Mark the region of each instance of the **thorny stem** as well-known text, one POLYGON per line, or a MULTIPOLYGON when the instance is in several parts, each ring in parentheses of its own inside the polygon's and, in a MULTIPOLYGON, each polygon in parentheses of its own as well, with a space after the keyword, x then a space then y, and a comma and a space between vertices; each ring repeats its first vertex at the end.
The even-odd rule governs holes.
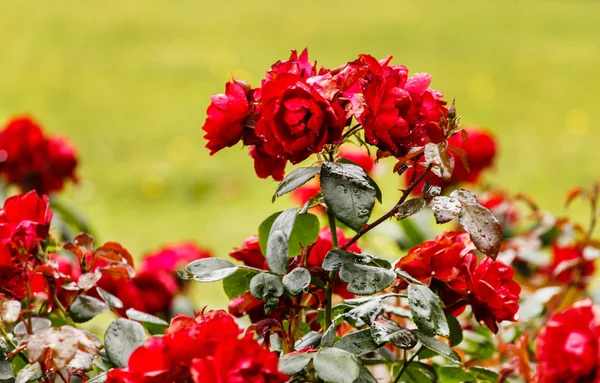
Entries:
MULTIPOLYGON (((400 382, 400 379, 407 368, 412 362, 419 354, 424 348, 422 345, 411 357, 411 358, 404 362, 399 372, 394 381, 394 383, 396 383, 400 382)), ((405 354, 406 356, 406 351, 405 354)))
MULTIPOLYGON (((326 286, 325 289, 326 296, 325 301, 325 329, 329 328, 332 322, 332 296, 333 284, 335 280, 336 275, 335 271, 331 271, 329 275, 329 281, 326 286)), ((332 212, 332 211, 328 209, 327 212, 332 241, 332 249, 338 248, 337 230, 336 225, 335 217, 332 212)))
POLYGON ((357 131, 362 127, 361 124, 356 124, 347 131, 343 136, 343 137, 342 141, 347 138, 349 137, 357 131))
POLYGON ((414 189, 426 176, 434 165, 430 164, 425 171, 414 181, 411 184, 403 193, 401 197, 395 206, 389 211, 381 217, 372 223, 364 227, 349 241, 341 247, 342 250, 346 250, 365 234, 388 219, 395 215, 398 211, 400 207, 405 201, 414 189))

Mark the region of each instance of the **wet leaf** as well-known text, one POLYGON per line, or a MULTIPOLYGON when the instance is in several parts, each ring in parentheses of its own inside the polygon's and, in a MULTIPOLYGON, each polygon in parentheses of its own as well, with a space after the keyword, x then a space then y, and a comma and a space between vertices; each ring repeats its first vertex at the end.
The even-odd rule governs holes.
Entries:
POLYGON ((143 327, 140 323, 127 319, 119 318, 110 324, 104 336, 106 354, 111 362, 118 367, 125 367, 132 352, 137 348, 144 344, 146 338, 146 334, 143 327))
POLYGON ((436 196, 431 199, 429 206, 432 210, 437 223, 439 224, 446 223, 458 217, 462 209, 462 205, 458 199, 453 197, 440 196, 436 196))
POLYGON ((370 329, 373 339, 380 345, 389 342, 401 349, 410 349, 414 348, 418 341, 417 337, 412 331, 390 320, 375 321, 370 329))
POLYGON ((393 271, 383 268, 356 264, 351 262, 347 262, 342 265, 339 276, 343 281, 348 283, 348 291, 357 295, 370 295, 383 290, 391 285, 396 280, 396 275, 393 271))
POLYGON ((149 314, 136 310, 134 308, 130 308, 125 312, 128 318, 142 323, 142 324, 148 331, 151 335, 162 334, 169 325, 169 323, 160 318, 153 315, 149 314))
POLYGON ((361 365, 357 357, 351 353, 337 348, 326 348, 320 350, 315 356, 313 360, 313 364, 319 378, 330 383, 354 383, 355 380, 359 378, 361 365))
POLYGON ((250 282, 253 277, 260 272, 256 270, 244 268, 239 268, 235 273, 223 279, 223 289, 228 298, 231 300, 243 295, 250 290, 250 282))
POLYGON ((252 295, 256 298, 261 300, 266 301, 270 298, 274 297, 278 297, 284 294, 284 286, 279 277, 275 275, 268 273, 263 272, 253 277, 250 283, 250 291, 252 295))
POLYGON ((311 278, 311 274, 307 269, 303 268, 296 268, 282 278, 282 282, 289 294, 293 295, 297 295, 310 285, 311 278))
POLYGON ((416 330, 415 333, 424 347, 441 355, 447 358, 452 362, 458 364, 462 364, 460 356, 449 346, 445 343, 436 338, 427 336, 416 330))
POLYGON ((74 301, 69 308, 69 313, 71 317, 75 323, 82 323, 86 322, 99 315, 105 312, 109 311, 109 306, 104 302, 96 298, 90 296, 84 295, 79 295, 74 301))
POLYGON ((186 266, 186 270, 189 274, 193 275, 193 279, 199 282, 212 282, 221 280, 235 273, 239 269, 233 263, 219 258, 205 258, 203 259, 199 259, 190 263, 186 266))
POLYGON ((279 370, 285 374, 291 376, 305 369, 308 365, 316 353, 312 352, 303 353, 295 352, 282 356, 279 360, 279 370))
POLYGON ((442 148, 442 144, 428 143, 425 147, 424 155, 426 163, 436 165, 430 170, 437 176, 445 180, 450 180, 452 175, 453 170, 455 165, 455 161, 452 155, 442 148))
POLYGON ((360 356, 367 354, 379 348, 379 345, 375 342, 371 333, 371 330, 367 328, 368 329, 359 330, 348 334, 342 337, 339 341, 335 343, 333 347, 341 349, 349 352, 355 355, 360 356))
POLYGON ((421 198, 414 198, 408 200, 404 202, 397 208, 397 212, 395 213, 395 217, 400 220, 407 218, 417 213, 423 209, 426 205, 426 201, 421 198))
POLYGON ((96 289, 101 298, 111 307, 117 308, 118 309, 123 308, 123 304, 121 300, 117 297, 111 294, 99 287, 96 288, 96 289))
POLYGON ((273 198, 279 197, 296 189, 303 185, 315 177, 320 171, 320 166, 314 166, 312 167, 305 167, 297 168, 288 174, 280 183, 277 187, 276 192, 273 198))
POLYGON ((492 213, 486 208, 480 205, 465 205, 462 210, 459 217, 459 224, 468 232, 473 243, 479 251, 495 259, 501 247, 503 235, 502 226, 492 213))
POLYGON ((450 333, 449 327, 439 297, 430 290, 427 286, 423 285, 410 284, 408 287, 408 299, 413 320, 421 332, 432 337, 438 334, 448 337, 450 333))

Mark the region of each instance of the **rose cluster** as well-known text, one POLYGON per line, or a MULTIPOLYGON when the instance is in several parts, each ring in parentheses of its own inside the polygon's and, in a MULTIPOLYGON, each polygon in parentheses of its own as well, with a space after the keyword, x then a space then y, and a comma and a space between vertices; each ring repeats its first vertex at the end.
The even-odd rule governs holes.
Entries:
POLYGON ((159 382, 168 383, 183 382, 206 383, 224 382, 281 383, 288 381, 288 377, 278 371, 278 358, 276 353, 270 351, 254 339, 251 332, 241 336, 242 331, 235 322, 233 318, 223 311, 210 311, 198 315, 194 318, 180 314, 173 318, 163 337, 149 338, 144 346, 137 348, 130 356, 127 367, 110 371, 108 375, 107 383, 148 383, 159 382))
POLYGON ((280 181, 284 176, 286 163, 298 164, 327 147, 339 145, 346 136, 356 133, 356 128, 362 126, 366 142, 378 148, 378 156, 405 156, 412 148, 421 147, 430 142, 439 143, 446 139, 449 123, 449 111, 439 91, 429 88, 431 76, 423 72, 409 77, 406 66, 390 64, 391 56, 379 61, 370 55, 362 54, 355 60, 334 69, 320 68, 309 62, 307 49, 299 55, 294 50, 288 60, 275 62, 267 72, 259 88, 253 88, 243 81, 234 79, 226 85, 225 94, 214 95, 207 111, 207 119, 203 128, 211 154, 242 141, 253 159, 257 175, 262 178, 272 177, 280 181))
MULTIPOLYGON (((518 283, 513 280, 514 270, 500 261, 487 257, 480 261, 473 252, 475 248, 466 232, 446 232, 411 249, 408 254, 399 260, 395 266, 405 271, 413 277, 429 286, 438 293, 441 299, 453 313, 460 313, 466 305, 470 305, 475 318, 496 333, 498 329, 497 323, 504 321, 516 321, 516 316, 521 288, 518 283)), ((400 283, 401 288, 405 283, 400 283)))
POLYGON ((0 132, 0 172, 6 182, 17 186, 24 192, 35 190, 40 195, 53 193, 62 190, 67 180, 78 181, 75 172, 77 164, 77 159, 74 149, 66 139, 59 136, 47 136, 36 122, 27 117, 18 117, 9 121, 0 132))

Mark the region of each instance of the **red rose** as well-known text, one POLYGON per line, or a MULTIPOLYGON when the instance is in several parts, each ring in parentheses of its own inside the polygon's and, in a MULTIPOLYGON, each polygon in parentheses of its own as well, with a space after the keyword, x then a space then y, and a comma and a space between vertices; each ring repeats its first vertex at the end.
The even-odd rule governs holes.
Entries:
POLYGON ((305 79, 306 79, 316 74, 316 64, 311 65, 308 59, 308 51, 306 47, 298 57, 297 50, 292 50, 289 60, 278 61, 267 71, 265 81, 264 79, 263 84, 275 79, 280 75, 286 73, 293 74, 305 79))
POLYGON ((9 198, 5 201, 4 206, 0 211, 0 240, 6 243, 10 242, 14 247, 26 249, 29 254, 35 252, 39 243, 45 240, 48 235, 50 225, 53 213, 50 209, 49 199, 45 196, 40 197, 33 191, 26 194, 17 195, 9 198))
POLYGON ((78 162, 73 148, 65 139, 56 137, 45 137, 41 127, 32 120, 26 117, 12 119, 0 133, 0 155, 6 158, 0 164, 0 171, 9 183, 17 185, 24 191, 36 190, 40 195, 62 190, 65 180, 70 179, 76 182, 75 169, 78 162))
POLYGON ((203 249, 194 243, 191 242, 185 243, 170 245, 164 247, 145 256, 140 266, 139 273, 154 272, 162 270, 174 273, 177 268, 184 267, 189 263, 195 260, 212 257, 212 255, 210 251, 203 249))
POLYGON ((261 250, 259 242, 258 236, 255 235, 250 237, 245 240, 240 248, 235 249, 231 251, 229 255, 233 258, 244 263, 247 266, 265 270, 268 270, 268 266, 266 262, 266 259, 261 250))
POLYGON ((585 284, 582 277, 589 277, 593 275, 595 270, 594 260, 586 260, 583 256, 583 251, 578 245, 560 246, 555 243, 552 246, 552 262, 548 269, 549 273, 553 274, 558 271, 558 274, 554 277, 560 282, 566 284, 571 283, 575 277, 580 283, 585 284), (558 270, 562 268, 562 272, 558 270), (567 265, 570 267, 565 267, 567 265))
POLYGON ((199 315, 195 318, 180 315, 173 318, 169 327, 162 338, 149 338, 145 345, 135 350, 130 357, 126 368, 110 370, 107 383, 172 383, 190 381, 197 383, 204 382, 283 382, 287 380, 286 376, 277 371, 278 359, 276 355, 260 345, 248 335, 240 338, 241 330, 231 316, 222 311, 213 311, 199 315))
POLYGON ((540 332, 536 342, 535 354, 538 361, 536 375, 538 383, 600 383, 600 308, 592 305, 591 300, 585 299, 574 304, 574 306, 562 312, 554 314, 540 332))
POLYGON ((209 142, 205 145, 210 151, 211 156, 223 148, 233 146, 239 142, 243 137, 244 131, 246 124, 246 119, 252 114, 253 108, 251 104, 251 99, 252 91, 241 83, 235 81, 226 84, 226 90, 225 94, 212 95, 211 103, 207 110, 207 119, 202 129, 207 133, 204 137, 209 142))
POLYGON ((285 173, 285 167, 288 161, 266 153, 262 145, 251 145, 249 148, 249 155, 253 158, 255 171, 260 178, 265 178, 272 177, 274 180, 279 181, 283 180, 285 173))
POLYGON ((412 148, 424 145, 429 142, 440 142, 443 138, 440 121, 447 118, 447 110, 445 106, 445 102, 441 100, 442 94, 435 90, 428 88, 431 78, 429 74, 423 73, 414 75, 407 79, 407 68, 396 66, 383 67, 382 74, 373 79, 366 87, 364 91, 365 108, 364 113, 357 118, 363 125, 367 142, 398 157, 403 156, 412 148))
POLYGON ((256 125, 256 133, 264 142, 262 147, 265 153, 271 156, 288 160, 295 164, 322 150, 325 144, 337 144, 341 139, 342 131, 346 123, 345 114, 340 105, 329 102, 299 76, 291 73, 284 73, 265 83, 261 91, 261 99, 262 105, 261 116, 256 125))
POLYGON ((465 256, 465 270, 467 277, 467 282, 469 302, 471 306, 476 319, 496 333, 498 330, 497 322, 508 321, 516 321, 516 314, 519 307, 518 302, 521 289, 518 283, 512 280, 514 274, 514 270, 500 261, 494 260, 488 257, 484 258, 477 266, 477 257, 473 254, 469 254, 465 256))
MULTIPOLYGON (((436 288, 439 289, 449 288, 460 295, 466 294, 466 279, 461 270, 465 255, 472 254, 471 252, 475 249, 467 232, 447 232, 439 235, 433 240, 424 242, 421 244, 410 249, 407 255, 402 258, 396 263, 395 268, 399 268, 405 271, 413 277, 428 285, 436 282, 436 288)), ((404 282, 399 285, 405 285, 404 282)))

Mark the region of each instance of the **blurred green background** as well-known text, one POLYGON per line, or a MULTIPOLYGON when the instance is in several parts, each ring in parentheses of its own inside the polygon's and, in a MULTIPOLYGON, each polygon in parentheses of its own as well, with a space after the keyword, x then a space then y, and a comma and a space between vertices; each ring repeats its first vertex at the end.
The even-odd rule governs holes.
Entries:
MULTIPOLYGON (((393 54, 395 63, 405 64, 412 72, 429 72, 433 75, 433 87, 443 90, 448 100, 455 98, 463 124, 487 127, 499 137, 501 151, 496 168, 486 179, 514 191, 527 191, 536 196, 541 205, 556 213, 562 213, 565 192, 574 186, 587 184, 596 177, 600 157, 597 115, 600 61, 600 2, 580 0, 550 1, 311 1, 294 2, 257 0, 201 1, 66 1, 0 0, 0 120, 5 121, 14 114, 31 113, 48 131, 63 132, 77 146, 81 162, 79 187, 70 187, 64 198, 80 206, 104 240, 118 241, 138 255, 165 243, 191 239, 223 256, 254 232, 262 219, 286 206, 285 200, 270 204, 275 182, 256 178, 246 151, 236 147, 209 158, 201 129, 211 94, 223 92, 225 81, 233 74, 256 85, 272 62, 287 58, 291 49, 309 48, 310 57, 325 66, 339 66, 363 52, 380 57, 393 54)), ((393 203, 398 182, 390 174, 385 179, 384 202, 393 203)))

